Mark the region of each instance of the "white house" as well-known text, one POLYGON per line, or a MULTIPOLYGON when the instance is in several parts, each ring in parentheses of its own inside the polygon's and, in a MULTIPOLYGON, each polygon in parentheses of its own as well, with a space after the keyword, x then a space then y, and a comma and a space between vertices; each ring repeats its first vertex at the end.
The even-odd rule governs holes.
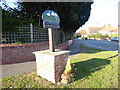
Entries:
POLYGON ((112 27, 109 23, 108 25, 104 27, 104 28, 99 31, 98 32, 103 35, 106 35, 111 36, 113 34, 118 34, 118 28, 116 27, 112 27))

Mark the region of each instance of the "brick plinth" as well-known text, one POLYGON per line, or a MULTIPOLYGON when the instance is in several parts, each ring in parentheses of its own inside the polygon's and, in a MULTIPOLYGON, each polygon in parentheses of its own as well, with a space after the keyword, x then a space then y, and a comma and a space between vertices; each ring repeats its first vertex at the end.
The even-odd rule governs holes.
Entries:
POLYGON ((48 80, 53 82, 53 83, 57 82, 61 80, 61 75, 63 72, 65 68, 66 63, 68 59, 69 53, 71 51, 64 51, 66 50, 62 51, 58 51, 58 50, 54 52, 50 53, 52 52, 49 52, 49 50, 46 50, 42 51, 32 52, 35 54, 36 58, 37 75, 39 75, 44 78, 48 80))

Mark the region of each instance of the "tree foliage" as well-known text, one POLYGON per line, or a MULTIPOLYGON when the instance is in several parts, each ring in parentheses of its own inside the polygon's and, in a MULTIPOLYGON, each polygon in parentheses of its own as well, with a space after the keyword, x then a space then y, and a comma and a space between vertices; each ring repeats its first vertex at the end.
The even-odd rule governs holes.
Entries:
POLYGON ((14 14, 14 13, 7 11, 6 12, 3 8, 2 11, 2 28, 3 32, 12 32, 17 31, 16 25, 17 26, 21 24, 20 22, 20 19, 18 17, 17 19, 15 15, 14 14))
POLYGON ((61 21, 60 24, 61 29, 66 32, 74 32, 87 21, 90 15, 91 5, 93 3, 89 2, 21 2, 23 3, 19 3, 19 7, 20 11, 19 12, 18 10, 16 14, 20 16, 20 18, 24 19, 25 20, 29 18, 33 18, 35 21, 36 24, 37 22, 38 24, 39 20, 40 17, 41 28, 42 26, 42 22, 43 22, 41 18, 42 14, 45 10, 52 10, 56 12, 59 16, 61 21))
POLYGON ((56 12, 59 16, 61 21, 60 24, 60 28, 65 32, 72 33, 74 32, 87 21, 88 21, 90 14, 91 6, 92 2, 18 2, 18 8, 13 10, 14 11, 14 15, 17 16, 21 21, 22 19, 22 23, 24 23, 29 19, 33 19, 29 22, 35 23, 33 24, 38 24, 39 22, 39 18, 40 20, 40 24, 41 28, 43 26, 43 22, 41 18, 42 14, 45 10, 52 10, 56 12))

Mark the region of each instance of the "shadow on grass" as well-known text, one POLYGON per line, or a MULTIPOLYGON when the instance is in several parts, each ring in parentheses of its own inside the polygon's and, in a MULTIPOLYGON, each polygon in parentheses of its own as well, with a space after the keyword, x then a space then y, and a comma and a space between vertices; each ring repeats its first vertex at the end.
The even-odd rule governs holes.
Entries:
POLYGON ((97 49, 84 46, 81 46, 80 54, 81 53, 90 53, 88 54, 96 53, 106 51, 108 50, 97 49))
POLYGON ((70 52, 69 56, 70 55, 74 55, 82 53, 87 53, 91 54, 101 52, 106 51, 108 50, 96 49, 84 46, 80 46, 80 50, 79 51, 77 50, 73 50, 69 48, 64 50, 69 50, 70 52))
POLYGON ((75 80, 78 80, 86 77, 91 75, 91 73, 95 73, 94 72, 99 70, 103 68, 107 65, 110 64, 110 60, 97 58, 95 58, 85 61, 74 63, 76 68, 75 75, 76 73, 75 80))
POLYGON ((115 55, 107 58, 108 59, 113 58, 118 56, 118 54, 115 55))

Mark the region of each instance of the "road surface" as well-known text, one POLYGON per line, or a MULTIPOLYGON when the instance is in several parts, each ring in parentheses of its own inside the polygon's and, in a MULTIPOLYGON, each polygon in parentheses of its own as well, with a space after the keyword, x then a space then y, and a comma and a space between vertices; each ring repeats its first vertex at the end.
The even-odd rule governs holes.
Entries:
POLYGON ((101 40, 87 40, 77 39, 76 38, 77 42, 79 42, 84 45, 88 47, 99 49, 107 50, 112 51, 118 51, 118 42, 113 41, 101 40))

